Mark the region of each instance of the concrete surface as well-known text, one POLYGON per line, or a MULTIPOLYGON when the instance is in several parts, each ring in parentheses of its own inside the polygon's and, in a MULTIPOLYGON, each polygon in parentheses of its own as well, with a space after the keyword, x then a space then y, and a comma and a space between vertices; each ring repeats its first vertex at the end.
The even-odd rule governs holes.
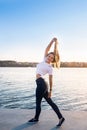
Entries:
POLYGON ((60 128, 56 128, 56 126, 58 123, 58 119, 56 115, 53 110, 42 110, 42 112, 40 116, 39 122, 35 124, 26 122, 34 116, 34 114, 35 110, 31 109, 33 110, 28 109, 30 110, 22 109, 0 109, 0 130, 87 130, 87 112, 85 111, 62 111, 62 115, 63 114, 65 118, 65 122, 63 124, 60 128))

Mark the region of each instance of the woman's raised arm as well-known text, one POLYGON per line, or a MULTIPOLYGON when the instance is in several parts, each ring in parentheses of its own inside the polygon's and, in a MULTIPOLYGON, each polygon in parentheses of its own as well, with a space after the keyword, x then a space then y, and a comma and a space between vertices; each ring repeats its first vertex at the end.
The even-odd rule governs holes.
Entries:
POLYGON ((50 49, 53 43, 56 42, 57 38, 53 38, 48 45, 45 50, 44 58, 45 57, 47 56, 50 49))

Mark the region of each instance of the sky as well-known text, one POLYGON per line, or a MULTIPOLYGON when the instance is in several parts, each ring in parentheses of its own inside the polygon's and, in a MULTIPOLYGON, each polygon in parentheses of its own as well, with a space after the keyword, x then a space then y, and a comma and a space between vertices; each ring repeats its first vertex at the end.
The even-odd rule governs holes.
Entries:
MULTIPOLYGON (((59 43, 58 47, 61 61, 71 61, 87 62, 87 0, 0 0, 0 60, 12 60, 30 62, 38 62, 43 60, 44 53, 45 49, 53 37, 57 37, 59 43)), ((53 49, 52 47, 51 50, 53 49)))

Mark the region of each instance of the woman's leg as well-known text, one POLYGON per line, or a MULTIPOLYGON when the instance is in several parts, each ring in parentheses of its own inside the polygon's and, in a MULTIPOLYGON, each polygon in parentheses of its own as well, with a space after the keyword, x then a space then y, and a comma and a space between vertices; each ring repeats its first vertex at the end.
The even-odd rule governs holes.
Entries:
POLYGON ((42 96, 36 96, 36 110, 35 119, 37 119, 38 121, 41 111, 41 106, 42 96))
POLYGON ((41 106, 42 96, 43 90, 42 92, 41 83, 40 84, 39 79, 37 83, 36 94, 36 110, 35 117, 28 121, 31 122, 37 122, 39 118, 41 111, 41 106))
POLYGON ((41 111, 41 102, 44 94, 45 88, 44 87, 44 83, 42 78, 41 78, 37 80, 36 81, 37 85, 36 92, 36 110, 35 119, 39 119, 39 118, 41 111))
POLYGON ((57 115, 60 120, 62 117, 62 115, 57 105, 53 102, 51 98, 48 98, 48 93, 47 91, 44 95, 44 97, 48 103, 53 109, 57 115))

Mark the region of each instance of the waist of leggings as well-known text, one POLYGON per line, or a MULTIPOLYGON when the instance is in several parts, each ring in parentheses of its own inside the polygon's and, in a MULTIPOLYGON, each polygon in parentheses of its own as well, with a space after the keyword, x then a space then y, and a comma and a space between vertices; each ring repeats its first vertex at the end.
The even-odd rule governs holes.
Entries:
POLYGON ((40 77, 36 79, 36 82, 41 81, 46 81, 41 77, 40 77))

